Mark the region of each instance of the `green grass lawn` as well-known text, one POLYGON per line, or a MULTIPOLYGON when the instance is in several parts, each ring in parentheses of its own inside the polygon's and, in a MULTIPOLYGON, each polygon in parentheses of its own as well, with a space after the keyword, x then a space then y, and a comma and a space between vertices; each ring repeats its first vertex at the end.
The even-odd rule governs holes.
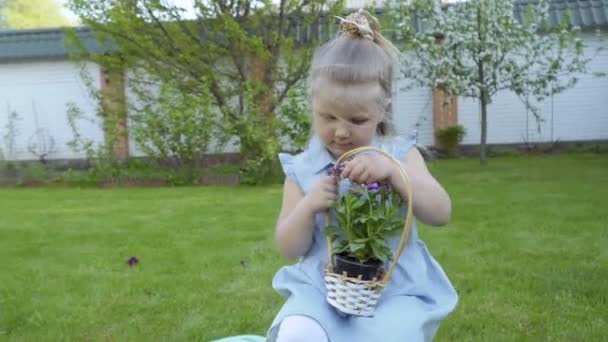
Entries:
MULTIPOLYGON (((287 261, 280 258, 273 244, 273 230, 281 195, 280 185, 256 188, 202 187, 147 189, 1 189, 0 199, 0 341, 206 340, 237 334, 264 334, 283 299, 270 288, 272 274, 287 261), (141 260, 131 268, 125 261, 133 255, 141 260)), ((472 159, 435 162, 430 168, 451 193, 454 208, 452 224, 440 230, 419 226, 421 235, 452 280, 461 297, 458 309, 440 326, 437 341, 605 341, 608 323, 608 154, 570 154, 548 157, 505 157, 493 159, 485 168, 472 159)))

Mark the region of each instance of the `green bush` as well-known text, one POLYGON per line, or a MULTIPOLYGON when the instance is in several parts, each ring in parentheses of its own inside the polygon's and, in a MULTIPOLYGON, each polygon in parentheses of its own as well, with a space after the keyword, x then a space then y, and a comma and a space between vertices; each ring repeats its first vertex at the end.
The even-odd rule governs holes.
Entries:
POLYGON ((455 157, 458 153, 458 147, 466 133, 466 131, 464 127, 460 125, 455 125, 457 126, 453 126, 438 130, 436 133, 436 135, 440 151, 448 157, 455 157))

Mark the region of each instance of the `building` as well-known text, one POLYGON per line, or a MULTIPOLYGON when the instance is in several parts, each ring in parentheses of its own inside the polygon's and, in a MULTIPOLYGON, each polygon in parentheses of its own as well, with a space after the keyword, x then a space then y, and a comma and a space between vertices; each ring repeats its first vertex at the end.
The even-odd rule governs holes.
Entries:
MULTIPOLYGON (((80 122, 78 129, 87 139, 100 143, 105 139, 100 119, 96 114, 98 106, 97 99, 89 94, 89 82, 95 89, 121 91, 122 82, 111 82, 111 77, 95 63, 77 63, 70 60, 63 30, 59 29, 0 31, 0 139, 4 159, 38 159, 27 147, 45 137, 52 137, 55 143, 55 150, 47 159, 83 158, 84 154, 72 150, 67 143, 74 138, 66 116, 72 103, 92 122, 80 122), (17 113, 19 119, 13 122, 16 129, 12 133, 7 130, 10 113, 17 113), (91 77, 83 80, 83 72, 91 77)), ((560 141, 587 141, 608 140, 608 78, 598 78, 591 75, 583 75, 575 87, 540 104, 543 120, 539 126, 520 100, 508 92, 499 93, 489 108, 488 144, 518 144, 560 141)), ((429 88, 421 88, 406 92, 396 91, 394 102, 395 119, 398 132, 404 134, 417 133, 420 144, 433 145, 435 130, 460 123, 467 131, 463 144, 475 145, 480 141, 480 112, 478 102, 470 99, 458 99, 458 107, 447 111, 441 104, 441 95, 429 88)), ((554 21, 558 20, 561 12, 568 10, 572 13, 572 23, 583 28, 581 35, 587 46, 586 55, 595 57, 589 67, 592 71, 608 73, 608 48, 593 56, 598 47, 608 47, 608 0, 552 0, 551 5, 554 21)), ((87 28, 78 28, 77 33, 85 41, 89 51, 101 52, 87 28)), ((138 154, 135 144, 125 142, 118 154, 123 157, 138 154)), ((520 0, 518 4, 522 6, 531 1, 520 0)))

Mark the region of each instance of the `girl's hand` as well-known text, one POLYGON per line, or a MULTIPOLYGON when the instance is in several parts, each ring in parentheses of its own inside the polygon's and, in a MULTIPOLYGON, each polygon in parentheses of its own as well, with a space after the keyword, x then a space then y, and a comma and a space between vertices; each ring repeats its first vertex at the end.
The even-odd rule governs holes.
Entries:
POLYGON ((338 190, 336 178, 331 176, 322 176, 311 188, 304 198, 310 209, 314 212, 325 210, 333 206, 337 198, 337 190, 338 190))
POLYGON ((383 181, 390 177, 392 173, 392 168, 394 167, 387 157, 377 154, 363 154, 357 156, 353 159, 345 163, 344 169, 340 175, 341 179, 348 178, 357 183, 362 184, 366 184, 374 182, 383 181))

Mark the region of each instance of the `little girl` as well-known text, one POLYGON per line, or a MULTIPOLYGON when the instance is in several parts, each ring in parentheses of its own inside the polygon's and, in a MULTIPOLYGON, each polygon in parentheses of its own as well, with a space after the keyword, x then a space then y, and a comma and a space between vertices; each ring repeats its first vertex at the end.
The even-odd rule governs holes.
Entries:
MULTIPOLYGON (((348 182, 338 182, 327 173, 337 158, 351 149, 368 145, 382 149, 401 161, 411 180, 414 197, 413 210, 415 217, 425 224, 437 226, 448 224, 451 213, 450 197, 428 171, 422 157, 414 145, 414 139, 392 136, 391 112, 392 78, 395 48, 380 33, 378 21, 366 11, 359 11, 342 20, 338 36, 316 50, 311 67, 311 90, 314 133, 306 150, 298 155, 279 154, 280 161, 286 174, 282 206, 276 227, 276 238, 281 254, 291 258, 301 258, 297 264, 280 268, 273 280, 273 287, 287 299, 268 331, 268 341, 353 342, 430 341, 435 334, 441 320, 453 310, 457 302, 457 294, 440 266, 429 253, 413 226, 405 249, 377 306, 373 317, 348 316, 340 313, 325 301, 324 268, 328 259, 326 241, 323 231, 325 211, 335 203, 339 187, 348 182)), ((388 181, 406 201, 407 193, 397 167, 381 154, 365 153, 354 157, 343 170, 339 178, 361 183, 388 181)), ((392 249, 396 247, 398 241, 391 241, 392 249)))

